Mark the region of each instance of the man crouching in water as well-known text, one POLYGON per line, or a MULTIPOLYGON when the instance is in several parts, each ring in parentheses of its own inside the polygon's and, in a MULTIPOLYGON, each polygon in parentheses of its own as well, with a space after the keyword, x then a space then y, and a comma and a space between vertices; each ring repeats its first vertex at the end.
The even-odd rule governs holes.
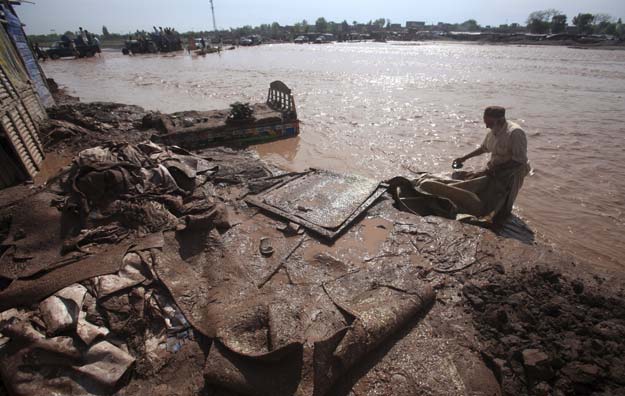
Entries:
POLYGON ((530 169, 527 157, 527 142, 525 133, 519 125, 506 120, 504 107, 490 106, 484 111, 484 120, 486 127, 490 129, 480 147, 468 154, 453 161, 452 165, 453 169, 460 169, 466 160, 487 153, 491 153, 491 157, 485 170, 477 172, 457 172, 463 181, 458 182, 444 183, 436 181, 425 181, 420 184, 421 189, 433 195, 446 198, 455 204, 459 212, 473 215, 477 217, 491 216, 493 223, 503 223, 510 215, 516 198, 530 169))

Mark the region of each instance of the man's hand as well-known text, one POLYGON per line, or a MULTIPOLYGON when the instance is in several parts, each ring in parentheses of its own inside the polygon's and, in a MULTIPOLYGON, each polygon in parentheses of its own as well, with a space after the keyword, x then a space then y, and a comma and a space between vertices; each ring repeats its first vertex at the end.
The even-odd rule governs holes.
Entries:
POLYGON ((457 158, 452 162, 452 168, 457 169, 458 169, 462 168, 464 162, 469 159, 480 155, 486 152, 486 150, 481 146, 465 156, 457 158))

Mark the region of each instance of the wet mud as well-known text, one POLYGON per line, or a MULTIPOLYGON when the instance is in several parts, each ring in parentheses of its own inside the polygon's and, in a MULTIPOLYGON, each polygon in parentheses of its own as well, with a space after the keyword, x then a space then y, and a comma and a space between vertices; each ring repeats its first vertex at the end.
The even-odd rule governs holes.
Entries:
POLYGON ((0 374, 8 395, 46 395, 56 392, 84 395, 407 395, 558 395, 619 394, 625 390, 623 367, 625 315, 621 273, 587 270, 588 266, 529 239, 439 217, 422 217, 396 209, 390 195, 384 195, 333 243, 246 203, 243 198, 268 188, 287 173, 245 150, 207 149, 193 153, 144 141, 150 132, 140 126, 143 110, 115 104, 66 104, 52 111, 52 127, 76 131, 46 145, 52 153, 43 174, 52 176, 45 182, 0 191, 0 374))

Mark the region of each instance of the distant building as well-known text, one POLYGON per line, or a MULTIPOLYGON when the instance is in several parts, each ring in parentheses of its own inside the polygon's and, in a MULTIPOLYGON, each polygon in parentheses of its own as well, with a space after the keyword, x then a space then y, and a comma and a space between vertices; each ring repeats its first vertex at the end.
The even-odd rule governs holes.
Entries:
POLYGON ((441 22, 437 22, 439 23, 436 26, 436 30, 444 32, 448 32, 452 30, 453 25, 448 23, 441 22))
POLYGON ((569 34, 579 34, 579 30, 577 26, 566 26, 565 32, 569 34))
POLYGON ((426 25, 426 23, 421 21, 407 21, 406 24, 406 28, 413 29, 424 29, 426 25))
POLYGON ((402 27, 402 25, 400 24, 391 24, 390 27, 391 30, 400 30, 402 27))

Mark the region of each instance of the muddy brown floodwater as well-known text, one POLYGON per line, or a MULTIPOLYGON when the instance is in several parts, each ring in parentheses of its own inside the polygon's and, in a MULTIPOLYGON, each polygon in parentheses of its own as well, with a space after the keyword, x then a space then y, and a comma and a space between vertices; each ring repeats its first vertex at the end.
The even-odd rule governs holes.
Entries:
MULTIPOLYGON (((127 56, 111 51, 93 59, 45 62, 45 72, 83 101, 116 101, 167 112, 224 108, 234 101, 264 101, 269 82, 279 78, 293 88, 303 131, 298 138, 255 147, 261 156, 293 170, 316 167, 380 178, 409 174, 409 170, 449 172, 452 159, 470 151, 480 143, 486 131, 481 122, 481 111, 486 105, 497 104, 507 107, 509 119, 519 122, 528 132, 529 156, 535 172, 527 178, 515 210, 537 234, 537 239, 553 244, 556 248, 603 267, 625 268, 625 213, 625 123, 625 51, 582 50, 563 47, 506 46, 438 43, 352 43, 323 45, 282 44, 240 49, 203 57, 180 53, 173 55, 127 56)), ((486 158, 470 160, 466 165, 478 167, 486 163, 486 158)))

